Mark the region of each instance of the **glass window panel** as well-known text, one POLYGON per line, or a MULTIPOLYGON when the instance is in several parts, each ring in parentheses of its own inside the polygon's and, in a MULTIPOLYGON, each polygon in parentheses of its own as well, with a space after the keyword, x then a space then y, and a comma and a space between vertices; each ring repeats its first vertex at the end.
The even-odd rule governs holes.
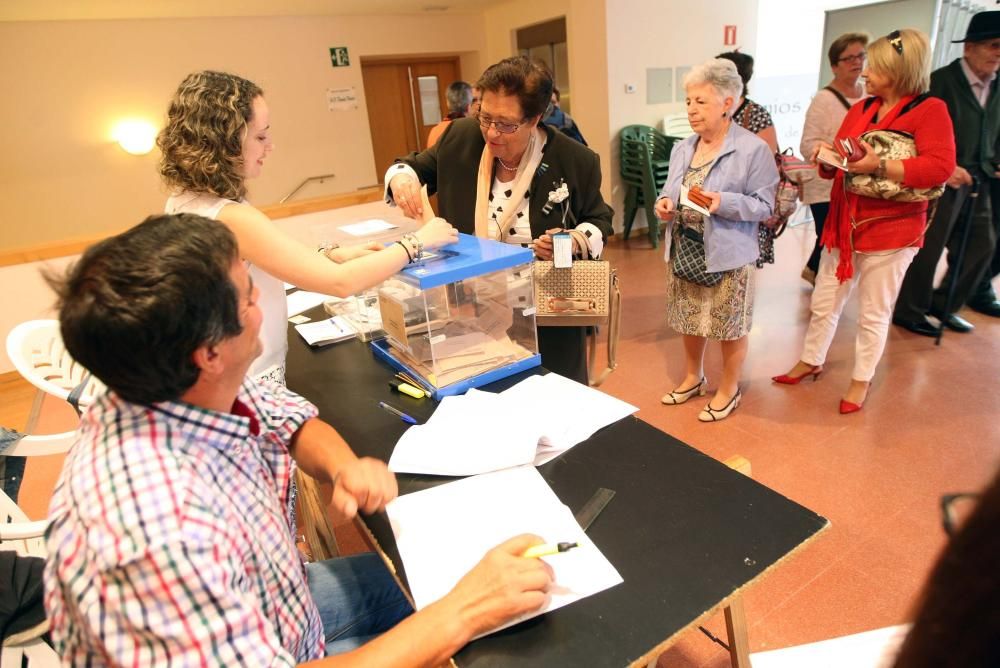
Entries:
POLYGON ((418 79, 418 86, 423 123, 426 126, 433 126, 442 121, 440 106, 438 76, 420 76, 418 79))

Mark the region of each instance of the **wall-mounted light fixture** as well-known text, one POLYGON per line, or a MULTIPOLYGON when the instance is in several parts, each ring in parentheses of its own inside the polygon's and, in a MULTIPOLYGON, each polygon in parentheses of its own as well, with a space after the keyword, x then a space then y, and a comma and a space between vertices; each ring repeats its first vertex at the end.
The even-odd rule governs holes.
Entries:
POLYGON ((152 123, 142 120, 129 119, 117 122, 112 131, 112 135, 115 141, 127 152, 134 155, 146 155, 154 148, 157 129, 152 123))

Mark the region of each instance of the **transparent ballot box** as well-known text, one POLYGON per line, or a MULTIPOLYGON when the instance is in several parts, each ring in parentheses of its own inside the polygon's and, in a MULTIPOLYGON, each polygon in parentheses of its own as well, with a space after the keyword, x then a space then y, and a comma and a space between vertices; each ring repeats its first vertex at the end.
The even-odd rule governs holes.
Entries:
POLYGON ((536 335, 533 281, 533 252, 529 249, 461 234, 458 243, 433 252, 422 263, 409 266, 378 288, 378 304, 385 338, 371 343, 377 356, 414 377, 436 398, 457 394, 541 364, 536 335))
POLYGON ((336 316, 342 316, 357 333, 360 340, 366 342, 384 336, 378 299, 378 287, 364 291, 348 298, 331 298, 324 302, 324 308, 329 315, 336 316))

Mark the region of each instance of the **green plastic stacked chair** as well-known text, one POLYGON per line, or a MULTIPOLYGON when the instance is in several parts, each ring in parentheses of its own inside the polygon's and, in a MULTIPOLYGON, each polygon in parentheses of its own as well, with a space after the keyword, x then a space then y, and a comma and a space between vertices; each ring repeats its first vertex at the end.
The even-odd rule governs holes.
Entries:
POLYGON ((644 209, 647 217, 649 238, 654 248, 658 247, 659 223, 653 212, 653 205, 667 177, 670 152, 676 138, 665 136, 653 127, 642 125, 631 125, 621 129, 621 149, 620 153, 621 177, 627 188, 625 200, 624 238, 628 239, 635 216, 640 206, 644 209))

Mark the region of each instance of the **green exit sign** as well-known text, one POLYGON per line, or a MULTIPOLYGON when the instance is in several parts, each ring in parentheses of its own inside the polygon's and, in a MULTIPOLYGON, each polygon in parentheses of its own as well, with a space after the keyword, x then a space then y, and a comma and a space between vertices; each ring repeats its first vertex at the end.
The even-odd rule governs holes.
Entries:
POLYGON ((342 67, 349 66, 350 64, 347 47, 332 47, 329 49, 331 61, 333 67, 342 67))

